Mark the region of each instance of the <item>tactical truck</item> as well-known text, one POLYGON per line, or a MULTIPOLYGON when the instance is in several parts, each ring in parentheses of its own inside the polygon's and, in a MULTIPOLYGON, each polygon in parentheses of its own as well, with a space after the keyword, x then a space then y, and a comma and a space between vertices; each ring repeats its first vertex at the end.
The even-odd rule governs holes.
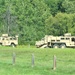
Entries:
POLYGON ((42 48, 48 47, 53 48, 60 48, 71 47, 75 47, 75 36, 71 36, 71 33, 68 33, 64 34, 64 36, 58 36, 48 35, 44 35, 46 36, 39 41, 36 41, 35 45, 37 46, 35 47, 42 48))

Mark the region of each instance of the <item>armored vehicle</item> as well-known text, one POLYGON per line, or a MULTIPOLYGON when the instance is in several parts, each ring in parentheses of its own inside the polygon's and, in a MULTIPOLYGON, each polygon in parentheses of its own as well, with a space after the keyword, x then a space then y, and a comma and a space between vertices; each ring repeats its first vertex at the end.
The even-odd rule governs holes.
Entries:
POLYGON ((14 47, 18 45, 18 36, 8 36, 8 34, 2 34, 2 36, 0 38, 0 46, 10 46, 14 47))
POLYGON ((35 45, 37 46, 35 47, 46 48, 44 47, 56 48, 60 48, 71 47, 75 47, 75 36, 71 36, 71 33, 67 33, 65 34, 63 35, 65 36, 59 36, 47 35, 39 41, 36 41, 35 45))

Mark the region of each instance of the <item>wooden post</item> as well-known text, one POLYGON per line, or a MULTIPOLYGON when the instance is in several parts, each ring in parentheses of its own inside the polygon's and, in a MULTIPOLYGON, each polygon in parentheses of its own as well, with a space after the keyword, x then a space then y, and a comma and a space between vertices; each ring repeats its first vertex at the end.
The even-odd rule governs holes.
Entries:
POLYGON ((14 53, 13 51, 12 63, 14 65, 15 65, 16 57, 15 51, 14 53))
POLYGON ((34 67, 34 61, 35 59, 34 54, 32 54, 32 67, 34 67))
POLYGON ((53 70, 56 70, 56 56, 54 54, 53 59, 53 70))
POLYGON ((29 47, 30 49, 30 45, 29 43, 29 47))

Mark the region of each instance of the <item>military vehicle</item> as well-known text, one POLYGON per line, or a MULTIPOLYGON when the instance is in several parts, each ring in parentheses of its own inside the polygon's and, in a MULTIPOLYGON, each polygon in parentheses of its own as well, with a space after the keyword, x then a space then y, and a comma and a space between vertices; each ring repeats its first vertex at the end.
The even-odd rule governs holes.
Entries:
POLYGON ((63 35, 65 36, 59 36, 47 35, 39 41, 36 41, 35 45, 37 46, 35 47, 42 48, 48 47, 53 48, 60 48, 71 47, 75 47, 75 36, 71 36, 71 33, 67 33, 65 34, 63 35))
POLYGON ((2 36, 0 38, 0 46, 10 46, 14 47, 18 45, 18 36, 8 36, 8 34, 2 34, 2 36))

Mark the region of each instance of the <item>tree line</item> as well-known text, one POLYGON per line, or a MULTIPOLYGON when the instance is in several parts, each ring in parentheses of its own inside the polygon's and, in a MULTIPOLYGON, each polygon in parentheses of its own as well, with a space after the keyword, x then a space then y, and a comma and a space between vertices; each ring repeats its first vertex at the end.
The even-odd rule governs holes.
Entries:
POLYGON ((70 33, 73 35, 75 35, 75 8, 74 10, 75 6, 75 0, 0 0, 0 35, 4 33, 8 33, 10 35, 16 35, 16 33, 19 37, 19 44, 34 44, 36 40, 39 40, 46 35, 55 35, 59 36, 69 32, 70 33))

